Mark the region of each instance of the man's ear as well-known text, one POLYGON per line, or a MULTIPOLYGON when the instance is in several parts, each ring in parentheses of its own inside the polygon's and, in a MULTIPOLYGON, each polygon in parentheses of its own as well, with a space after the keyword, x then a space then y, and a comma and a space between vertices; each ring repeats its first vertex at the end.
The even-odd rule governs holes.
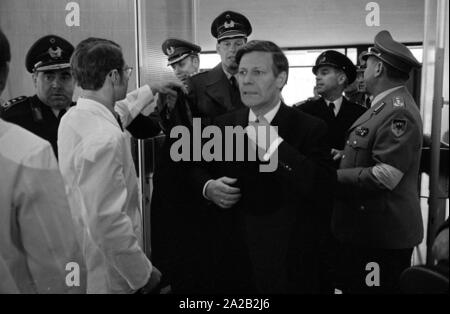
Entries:
POLYGON ((216 52, 219 53, 220 47, 220 45, 218 41, 216 44, 216 52))
POLYGON ((339 85, 343 85, 345 86, 347 79, 347 77, 345 73, 344 72, 340 72, 338 76, 338 81, 339 85))
POLYGON ((374 72, 374 76, 377 77, 381 76, 384 71, 385 71, 385 67, 383 63, 384 62, 378 61, 376 65, 375 64, 374 72))
POLYGON ((286 71, 281 71, 283 72, 279 73, 276 79, 276 84, 277 86, 280 90, 286 85, 287 81, 287 75, 286 71))
POLYGON ((200 66, 200 61, 198 56, 194 56, 196 57, 192 57, 194 58, 192 59, 194 67, 198 70, 200 66))
POLYGON ((32 73, 32 78, 34 87, 37 88, 37 79, 39 72, 36 72, 36 71, 32 73))

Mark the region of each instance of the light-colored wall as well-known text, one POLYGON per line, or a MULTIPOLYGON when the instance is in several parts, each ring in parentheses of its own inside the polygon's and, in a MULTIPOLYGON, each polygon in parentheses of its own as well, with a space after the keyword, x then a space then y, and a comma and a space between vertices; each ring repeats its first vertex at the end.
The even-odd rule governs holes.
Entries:
MULTIPOLYGON (((34 95, 34 89, 31 76, 25 69, 25 57, 29 49, 36 40, 46 35, 51 34, 59 35, 75 45, 84 39, 91 36, 111 39, 122 46, 126 62, 131 66, 135 67, 135 37, 134 0, 80 0, 72 1, 50 0, 0 0, 0 26, 9 39, 11 47, 12 57, 8 84, 2 97, 6 99, 24 95, 34 95), (66 25, 66 17, 70 12, 66 10, 66 5, 71 2, 77 2, 80 7, 80 26, 70 27, 66 25)), ((130 81, 130 88, 135 88, 134 75, 130 81)), ((76 92, 75 100, 79 92, 76 92)))
POLYGON ((364 44, 372 43, 376 33, 384 29, 392 31, 394 38, 403 42, 421 42, 423 38, 424 0, 379 0, 373 1, 379 5, 380 11, 380 27, 370 27, 366 26, 366 17, 368 13, 365 6, 372 1, 355 0, 260 0, 249 1, 235 0, 196 0, 198 10, 198 21, 197 28, 199 43, 204 50, 215 50, 215 39, 211 36, 210 27, 213 19, 225 10, 232 10, 242 13, 248 17, 254 29, 251 39, 264 39, 273 41, 282 47, 303 47, 312 46, 364 44))

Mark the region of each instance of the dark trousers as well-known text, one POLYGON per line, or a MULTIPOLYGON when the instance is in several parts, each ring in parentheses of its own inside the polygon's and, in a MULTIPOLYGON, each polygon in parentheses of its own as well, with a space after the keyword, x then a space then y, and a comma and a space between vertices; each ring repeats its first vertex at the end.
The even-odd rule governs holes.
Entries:
POLYGON ((403 249, 381 249, 358 247, 350 245, 341 245, 338 253, 339 259, 338 287, 345 293, 354 294, 391 294, 400 293, 399 284, 399 279, 402 272, 411 265, 411 260, 413 248, 403 249))

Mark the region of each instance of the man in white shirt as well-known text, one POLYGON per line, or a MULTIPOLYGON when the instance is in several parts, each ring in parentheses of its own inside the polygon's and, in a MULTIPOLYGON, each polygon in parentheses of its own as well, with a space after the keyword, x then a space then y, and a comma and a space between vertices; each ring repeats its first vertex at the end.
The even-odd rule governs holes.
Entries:
MULTIPOLYGON (((0 293, 82 293, 86 291, 85 265, 77 239, 63 183, 51 145, 46 141, 18 126, 0 119, 0 286, 0 293)), ((0 96, 5 85, 8 73, 10 57, 9 43, 0 29, 0 96)))
POLYGON ((81 42, 76 48, 71 60, 74 77, 82 90, 82 95, 77 104, 62 119, 58 134, 58 148, 61 156, 60 166, 65 182, 73 217, 79 230, 88 270, 87 293, 132 293, 138 290, 142 292, 155 290, 161 280, 161 274, 148 259, 142 249, 142 223, 139 209, 138 184, 130 148, 129 138, 123 129, 118 115, 114 109, 115 102, 125 98, 131 69, 125 63, 120 46, 113 42, 105 39, 90 38, 81 42))

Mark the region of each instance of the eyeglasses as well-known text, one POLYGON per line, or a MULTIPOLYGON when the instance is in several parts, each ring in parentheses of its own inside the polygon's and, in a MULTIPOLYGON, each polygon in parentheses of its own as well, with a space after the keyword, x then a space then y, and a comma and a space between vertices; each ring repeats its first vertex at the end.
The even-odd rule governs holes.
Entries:
POLYGON ((124 72, 128 80, 130 78, 133 71, 133 67, 127 66, 123 68, 123 72, 124 72))

